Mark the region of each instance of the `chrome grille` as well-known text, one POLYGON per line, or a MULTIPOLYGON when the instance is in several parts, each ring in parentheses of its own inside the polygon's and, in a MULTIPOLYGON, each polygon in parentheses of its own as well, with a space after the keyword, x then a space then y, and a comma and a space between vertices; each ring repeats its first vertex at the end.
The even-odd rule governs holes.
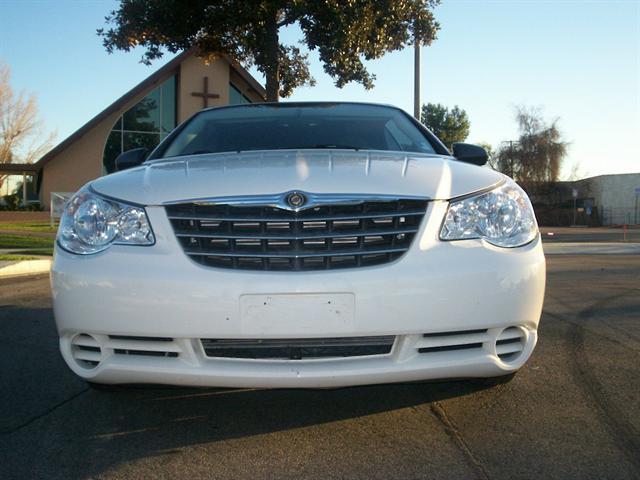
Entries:
POLYGON ((186 254, 199 263, 214 267, 255 270, 297 271, 360 267, 381 264, 395 260, 407 251, 419 229, 427 207, 427 199, 386 199, 362 197, 347 204, 326 204, 319 202, 303 210, 297 212, 280 205, 257 205, 254 198, 249 205, 209 203, 184 203, 165 206, 176 235, 186 254))

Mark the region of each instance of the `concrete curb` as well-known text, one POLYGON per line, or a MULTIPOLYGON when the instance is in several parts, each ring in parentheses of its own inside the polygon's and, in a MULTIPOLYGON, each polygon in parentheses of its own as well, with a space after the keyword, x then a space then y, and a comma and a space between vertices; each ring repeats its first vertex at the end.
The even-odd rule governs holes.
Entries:
POLYGON ((51 267, 52 261, 51 259, 41 259, 37 260, 27 260, 14 262, 4 266, 0 266, 0 278, 15 276, 40 274, 49 272, 51 267))
POLYGON ((640 254, 640 243, 616 243, 612 242, 606 243, 572 243, 568 242, 548 243, 543 243, 543 250, 546 255, 577 254, 594 254, 640 254))

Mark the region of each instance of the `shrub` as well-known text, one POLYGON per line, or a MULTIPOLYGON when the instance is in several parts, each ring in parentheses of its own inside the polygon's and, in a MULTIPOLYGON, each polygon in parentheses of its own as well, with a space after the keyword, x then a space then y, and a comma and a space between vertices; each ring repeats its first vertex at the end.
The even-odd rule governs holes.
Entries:
POLYGON ((38 202, 34 203, 29 203, 26 205, 21 205, 22 201, 22 197, 17 194, 11 194, 0 197, 0 211, 41 211, 43 210, 41 206, 38 202))

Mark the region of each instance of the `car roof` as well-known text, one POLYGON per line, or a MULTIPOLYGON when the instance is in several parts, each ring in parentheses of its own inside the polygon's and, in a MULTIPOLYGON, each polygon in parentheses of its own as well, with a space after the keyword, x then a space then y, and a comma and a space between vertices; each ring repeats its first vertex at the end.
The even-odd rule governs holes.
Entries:
POLYGON ((259 107, 282 108, 297 108, 325 106, 354 105, 359 106, 368 106, 389 108, 401 110, 399 107, 389 104, 387 104, 368 102, 342 101, 302 101, 288 102, 260 102, 210 107, 202 110, 200 112, 230 108, 254 108, 259 107))

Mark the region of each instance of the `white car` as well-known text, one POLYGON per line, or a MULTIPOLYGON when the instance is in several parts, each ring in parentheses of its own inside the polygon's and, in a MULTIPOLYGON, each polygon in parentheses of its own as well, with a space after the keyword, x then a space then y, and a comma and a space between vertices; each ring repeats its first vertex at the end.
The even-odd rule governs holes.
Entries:
POLYGON ((484 166, 485 150, 469 144, 453 144, 453 158, 441 142, 405 112, 390 106, 350 103, 283 103, 233 106, 203 110, 178 127, 148 157, 144 150, 127 151, 116 161, 120 171, 88 183, 68 202, 59 228, 51 277, 55 314, 62 355, 73 372, 93 384, 162 384, 228 387, 330 387, 449 378, 510 376, 526 362, 535 347, 545 285, 545 262, 536 221, 528 196, 511 179, 484 166))

